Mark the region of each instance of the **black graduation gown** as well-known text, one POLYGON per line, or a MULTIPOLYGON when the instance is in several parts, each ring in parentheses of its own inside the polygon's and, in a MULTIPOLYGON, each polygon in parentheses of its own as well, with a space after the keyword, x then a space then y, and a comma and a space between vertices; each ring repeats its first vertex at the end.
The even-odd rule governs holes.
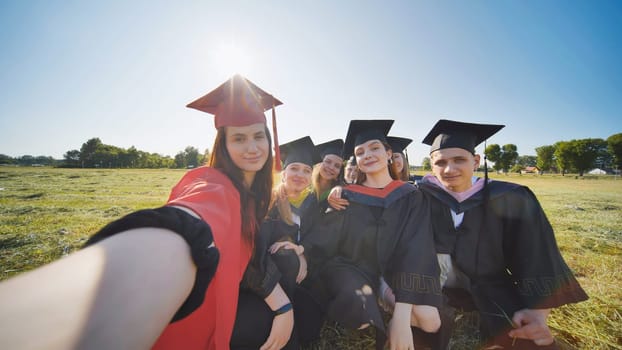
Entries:
POLYGON ((430 221, 428 203, 418 189, 407 183, 395 180, 383 189, 375 189, 357 185, 347 185, 341 195, 351 203, 344 211, 328 211, 302 242, 307 259, 315 270, 310 270, 313 282, 313 291, 331 319, 351 328, 358 328, 361 324, 369 323, 384 331, 383 319, 375 297, 380 276, 384 276, 394 292, 397 302, 437 306, 441 304, 439 269, 435 253, 430 221))
POLYGON ((317 306, 296 283, 296 279, 299 269, 299 259, 293 250, 283 249, 274 254, 269 254, 268 249, 273 243, 281 241, 290 241, 299 244, 299 239, 303 234, 302 228, 311 226, 311 213, 317 212, 317 201, 314 193, 310 193, 303 201, 299 208, 291 207, 292 211, 301 217, 301 226, 296 224, 290 225, 283 221, 276 206, 272 208, 263 222, 259 231, 255 238, 255 247, 253 256, 248 265, 241 283, 239 302, 231 344, 231 348, 237 350, 258 348, 267 338, 271 329, 273 314, 264 301, 278 282, 294 305, 295 329, 285 349, 293 349, 298 348, 298 341, 307 342, 319 336, 322 321, 321 316, 311 310, 317 310, 317 306))
POLYGON ((466 288, 480 314, 480 322, 484 339, 497 337, 493 342, 512 341, 506 335, 511 326, 505 315, 511 319, 515 311, 526 308, 535 309, 554 308, 565 304, 579 302, 588 298, 563 259, 557 246, 553 230, 535 195, 527 187, 500 181, 492 181, 482 190, 460 203, 438 186, 424 180, 418 183, 419 188, 430 198, 430 202, 436 249, 438 253, 450 254, 456 267, 469 277, 469 284, 466 288), (463 221, 458 228, 454 228, 450 208, 457 213, 464 213, 463 221))

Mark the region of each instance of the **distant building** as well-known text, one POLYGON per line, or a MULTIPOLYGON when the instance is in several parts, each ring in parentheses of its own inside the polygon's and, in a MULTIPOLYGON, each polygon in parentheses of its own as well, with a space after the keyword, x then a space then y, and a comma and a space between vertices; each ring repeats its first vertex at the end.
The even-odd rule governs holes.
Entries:
POLYGON ((597 168, 596 168, 589 171, 588 170, 588 174, 595 175, 604 175, 608 173, 604 170, 597 168))
POLYGON ((539 173, 542 171, 536 166, 528 166, 521 170, 521 174, 530 174, 539 173))

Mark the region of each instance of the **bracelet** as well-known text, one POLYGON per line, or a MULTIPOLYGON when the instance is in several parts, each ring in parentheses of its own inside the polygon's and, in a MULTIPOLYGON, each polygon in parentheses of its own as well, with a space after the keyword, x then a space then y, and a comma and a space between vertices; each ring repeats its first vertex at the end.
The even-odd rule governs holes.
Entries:
POLYGON ((287 303, 279 308, 279 309, 273 311, 275 317, 276 316, 277 316, 285 313, 291 310, 292 310, 293 307, 291 303, 287 303))

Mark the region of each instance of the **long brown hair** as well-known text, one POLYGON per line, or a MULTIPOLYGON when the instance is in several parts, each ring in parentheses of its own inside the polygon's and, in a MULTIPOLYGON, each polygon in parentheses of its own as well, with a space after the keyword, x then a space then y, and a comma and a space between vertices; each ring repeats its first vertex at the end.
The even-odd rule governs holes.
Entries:
POLYGON ((401 155, 403 163, 403 167, 401 171, 402 172, 398 172, 396 162, 392 162, 390 166, 391 169, 398 175, 397 179, 405 181, 409 181, 410 175, 409 170, 409 166, 408 161, 404 153, 398 152, 393 152, 393 154, 398 153, 401 155))
MULTIPOLYGON (((392 153, 391 156, 387 162, 387 167, 389 171, 391 178, 395 180, 399 180, 400 179, 400 175, 396 172, 395 168, 392 163, 392 153)), ((362 172, 359 167, 358 172, 358 174, 356 180, 356 184, 362 185, 365 180, 366 182, 366 174, 362 172)), ((383 141, 382 144, 385 149, 385 151, 389 151, 391 150, 390 145, 386 142, 383 141)))
MULTIPOLYGON (((233 162, 226 147, 226 127, 218 128, 213 148, 208 165, 213 168, 221 170, 224 174, 228 176, 240 194, 240 207, 242 223, 242 236, 245 241, 252 245, 255 232, 257 231, 261 222, 267 214, 271 198, 271 192, 273 184, 273 176, 272 172, 273 164, 273 159, 272 152, 269 151, 268 158, 262 168, 257 172, 251 185, 250 189, 246 189, 243 182, 244 177, 242 170, 237 167, 233 162)), ((266 125, 265 132, 268 140, 269 150, 273 149, 269 130, 266 125)))

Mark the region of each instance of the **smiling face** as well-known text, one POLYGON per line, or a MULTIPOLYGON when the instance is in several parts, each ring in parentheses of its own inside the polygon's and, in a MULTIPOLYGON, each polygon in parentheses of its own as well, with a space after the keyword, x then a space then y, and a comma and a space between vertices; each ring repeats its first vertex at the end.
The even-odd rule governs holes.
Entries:
POLYGON ((297 195, 310 185, 311 181, 312 169, 309 165, 302 163, 295 162, 289 164, 283 171, 282 175, 285 186, 287 193, 293 195, 297 195))
POLYGON ((234 164, 247 176, 253 175, 263 167, 269 156, 269 142, 264 123, 258 123, 240 127, 230 126, 226 127, 226 148, 234 164))
POLYGON ((343 165, 343 159, 337 155, 331 154, 326 154, 323 159, 320 166, 320 175, 325 179, 330 181, 336 179, 340 172, 343 165))
POLYGON ((454 192, 463 192, 469 189, 472 185, 471 181, 474 171, 478 167, 480 160, 479 155, 474 155, 465 149, 459 148, 444 148, 431 153, 432 172, 443 185, 448 189, 454 192))
POLYGON ((355 147, 354 154, 356 158, 358 168, 360 172, 370 175, 384 171, 388 171, 388 161, 392 156, 392 152, 386 149, 380 140, 373 139, 355 147))

